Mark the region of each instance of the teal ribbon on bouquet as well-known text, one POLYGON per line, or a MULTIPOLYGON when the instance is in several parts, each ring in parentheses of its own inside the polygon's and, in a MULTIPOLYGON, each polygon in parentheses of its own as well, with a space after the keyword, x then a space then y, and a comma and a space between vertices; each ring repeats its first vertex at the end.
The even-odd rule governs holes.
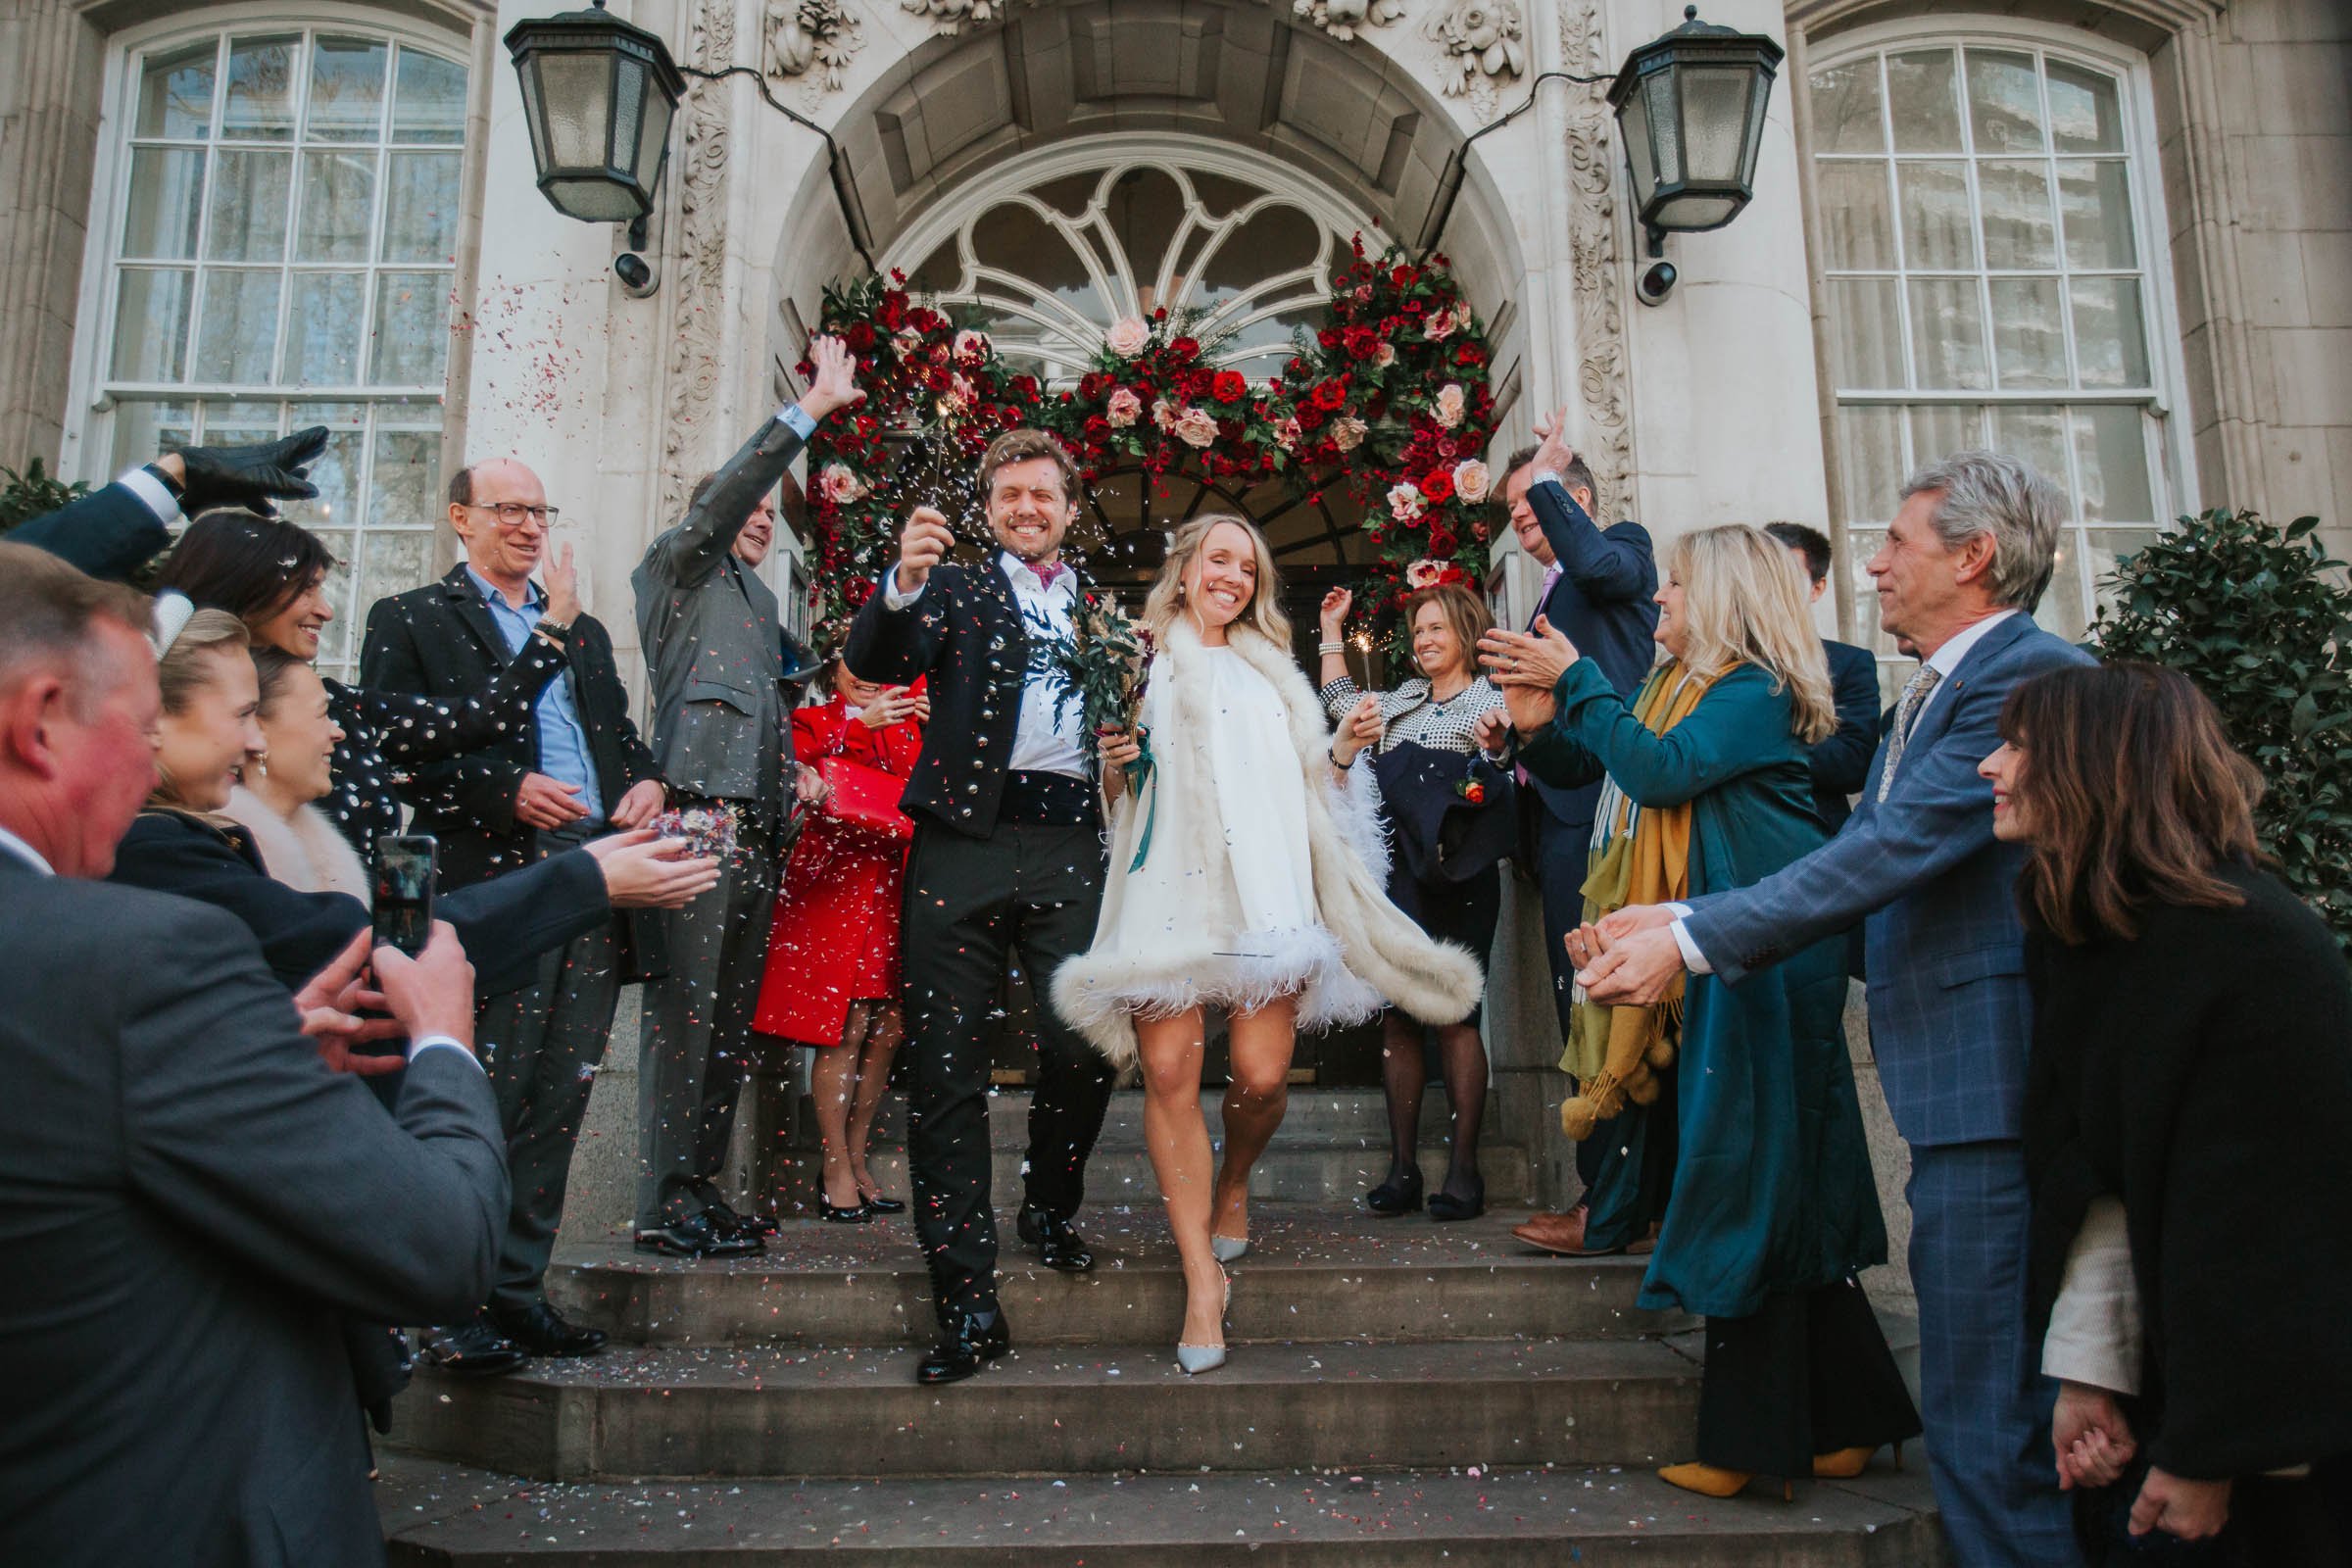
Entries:
MULTIPOLYGON (((1126 786, 1130 795, 1140 801, 1145 788, 1152 779, 1155 769, 1155 762, 1151 747, 1149 729, 1139 726, 1136 731, 1140 754, 1138 758, 1126 770, 1126 786)), ((1139 839, 1137 848, 1128 869, 1131 874, 1141 868, 1149 853, 1156 815, 1156 794, 1154 790, 1139 839)))

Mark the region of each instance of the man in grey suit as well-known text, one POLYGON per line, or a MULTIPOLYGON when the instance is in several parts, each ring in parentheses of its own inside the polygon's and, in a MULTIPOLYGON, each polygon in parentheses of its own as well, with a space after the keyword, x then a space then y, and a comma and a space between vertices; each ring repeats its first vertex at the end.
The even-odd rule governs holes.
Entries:
MULTIPOLYGON (((638 1249, 687 1256, 721 1256, 760 1250, 773 1219, 736 1214, 715 1186, 749 1065, 748 1035, 765 959, 783 843, 787 775, 795 773, 778 600, 756 573, 772 544, 775 517, 771 493, 821 419, 860 400, 853 360, 839 340, 819 337, 811 346, 814 373, 809 393, 769 419, 726 465, 697 484, 685 517, 654 540, 630 579, 651 686, 653 748, 677 808, 730 821, 733 841, 716 887, 666 916, 668 973, 646 990, 640 1087, 640 1173, 636 1242, 638 1249)), ((805 800, 821 788, 811 771, 795 782, 805 800)))
POLYGON ((1678 906, 1622 910, 1600 927, 1601 953, 1569 950, 1592 996, 1602 1003, 1653 1001, 1677 970, 1712 971, 1732 985, 1859 919, 1865 920, 1871 1039, 1894 1123, 1911 1149, 1912 1274, 1920 1310, 1922 1405, 1937 1500, 1958 1561, 1967 1568, 2036 1568, 2081 1562, 2050 1444, 2053 1396, 2026 1328, 2027 1191, 2021 1117, 2032 1013, 2014 888, 2024 852, 1993 840, 1990 787, 1976 768, 1999 744, 1997 714, 2019 681, 2089 659, 2030 618, 2052 574, 2062 497, 2023 462, 1990 452, 1962 452, 1911 476, 1885 544, 1870 563, 1886 630, 1914 644, 1924 663, 1904 688, 1847 825, 1824 847, 1753 886, 1678 906))
POLYGON ((373 980, 412 1045, 392 1115, 364 1086, 321 1060, 375 1033, 342 1011, 369 952, 365 934, 299 996, 288 997, 245 925, 215 906, 101 881, 154 778, 153 731, 161 705, 141 596, 92 580, 35 548, 0 543, 0 1245, 10 1263, 0 1274, 0 1562, 100 1568, 124 1565, 380 1564, 383 1547, 343 1317, 414 1322, 466 1312, 488 1291, 509 1198, 495 1102, 471 1051, 472 974, 446 924, 418 959, 378 952, 373 980))

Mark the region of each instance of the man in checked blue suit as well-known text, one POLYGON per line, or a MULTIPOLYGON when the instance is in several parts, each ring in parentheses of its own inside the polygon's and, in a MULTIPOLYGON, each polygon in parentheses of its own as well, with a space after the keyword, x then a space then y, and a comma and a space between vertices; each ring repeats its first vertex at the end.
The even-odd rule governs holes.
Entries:
POLYGON ((1853 817, 1821 849, 1753 886, 1683 905, 1623 910, 1601 927, 1601 953, 1569 952, 1596 1002, 1653 1001, 1678 970, 1711 971, 1733 984, 1864 918, 1872 1045, 1894 1121, 1912 1151, 1910 1265, 1920 1306, 1922 1403, 1936 1493, 1957 1560, 1967 1568, 2045 1568, 2082 1562, 2055 1473, 2050 1434, 2053 1392, 2026 1331, 2027 1187, 2020 1125, 2031 1014, 2014 886, 2024 855, 1993 840, 1990 789, 1975 768, 1999 743, 1995 722, 2007 695, 2022 679, 2089 659, 2030 618, 2052 574, 2062 498, 2023 462, 1988 452, 1962 452, 1911 476, 1886 543, 1870 563, 1886 629, 1914 643, 1924 662, 1899 699, 1853 817))

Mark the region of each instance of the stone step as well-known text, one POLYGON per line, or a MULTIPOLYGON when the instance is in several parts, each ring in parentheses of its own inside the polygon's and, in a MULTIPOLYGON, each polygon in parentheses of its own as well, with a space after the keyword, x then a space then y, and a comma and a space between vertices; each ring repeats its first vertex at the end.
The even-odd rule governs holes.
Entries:
MULTIPOLYGON (((1295 1202, 1352 1201, 1385 1179, 1390 1164, 1386 1141, 1312 1142, 1294 1138, 1287 1126, 1251 1170, 1250 1191, 1254 1198, 1295 1202)), ((1139 1139, 1107 1138, 1093 1151, 1086 1167, 1089 1210, 1099 1203, 1158 1205, 1158 1187, 1147 1151, 1139 1139)), ((1490 1204, 1523 1204, 1532 1193, 1532 1165, 1523 1149, 1490 1142, 1482 1148, 1480 1165, 1490 1204)), ((814 1214, 822 1160, 812 1147, 784 1152, 774 1159, 779 1213, 814 1214)), ((992 1201, 1008 1215, 1023 1200, 1022 1156, 1019 1147, 992 1149, 992 1201)), ((910 1189, 904 1147, 877 1139, 869 1151, 868 1168, 885 1193, 904 1198, 910 1189)), ((1446 1173, 1444 1150, 1425 1143, 1420 1156, 1426 1182, 1433 1191, 1446 1173)))
MULTIPOLYGON (((1534 1251, 1507 1234, 1524 1209, 1441 1225, 1420 1214, 1382 1219, 1357 1206, 1263 1202, 1251 1207, 1252 1250, 1238 1264, 1230 1343, 1357 1339, 1416 1341, 1631 1337, 1678 1326, 1682 1320, 1636 1307, 1644 1262, 1640 1258, 1569 1259, 1534 1251)), ((689 1262, 637 1252, 626 1242, 564 1250, 549 1279, 550 1295, 566 1314, 634 1344, 712 1346, 764 1341, 826 1346, 929 1344, 935 1332, 927 1274, 906 1216, 863 1225, 789 1222, 762 1257, 722 1263, 689 1262)), ((1090 1203, 1081 1221, 1099 1261, 1093 1273, 1073 1277, 1045 1270, 1013 1235, 1008 1212, 1001 1215, 1001 1296, 1023 1343, 1042 1346, 1133 1343, 1182 1319, 1183 1282, 1172 1241, 1158 1207, 1090 1203)))
POLYGON ((1018 1481, 918 1480, 552 1486, 387 1454, 377 1494, 394 1568, 674 1568, 686 1564, 983 1568, 1084 1564, 1092 1568, 1204 1568, 1246 1562, 1296 1568, 1543 1568, 1571 1563, 1590 1568, 1941 1568, 1948 1561, 1921 1462, 1901 1474, 1878 1466, 1853 1482, 1802 1484, 1794 1507, 1771 1494, 1717 1502, 1673 1490, 1643 1470, 1587 1469, 1089 1476, 1018 1481))
POLYGON ((614 1348, 592 1359, 535 1361, 509 1376, 462 1379, 423 1369, 399 1401, 394 1435, 400 1446, 466 1464, 547 1480, 1057 1475, 1077 1473, 1654 1464, 1685 1457, 1695 1416, 1699 1367, 1693 1355, 1659 1340, 1562 1340, 1396 1344, 1309 1342, 1239 1346, 1225 1368, 1189 1378, 1174 1365, 1171 1331, 1146 1344, 1055 1348, 1023 1342, 1018 1311, 1008 1308, 1015 1348, 971 1381, 934 1390, 913 1383, 918 1348, 614 1348))

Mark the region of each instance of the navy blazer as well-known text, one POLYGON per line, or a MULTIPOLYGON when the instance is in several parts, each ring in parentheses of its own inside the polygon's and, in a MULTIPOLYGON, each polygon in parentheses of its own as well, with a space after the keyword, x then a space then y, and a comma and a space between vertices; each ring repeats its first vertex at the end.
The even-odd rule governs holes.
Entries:
POLYGON ((118 480, 84 495, 58 510, 27 520, 9 533, 10 541, 43 548, 93 577, 123 582, 172 543, 166 525, 137 493, 118 480))
POLYGON ((1860 805, 1841 832, 1822 848, 1750 887, 1693 901, 1686 928, 1716 973, 1732 984, 1865 918, 1872 1047, 1897 1130, 1914 1147, 2020 1138, 2031 1015, 2015 884, 2026 851, 1992 837, 1991 786, 1976 768, 1999 744, 1999 710, 2017 683, 2049 670, 2094 661, 2020 612, 1991 627, 1965 656, 1940 694, 1918 719, 1886 801, 1876 800, 1886 743, 1874 757, 1860 805))
POLYGON ((1870 650, 1824 638, 1838 722, 1836 731, 1810 748, 1809 762, 1817 811, 1830 834, 1836 834, 1851 814, 1848 799, 1862 790, 1882 733, 1884 719, 1876 657, 1870 650))
MULTIPOLYGON (((1644 527, 1627 520, 1601 530, 1559 481, 1533 484, 1527 496, 1547 543, 1563 568, 1538 611, 1569 638, 1580 654, 1596 662, 1620 697, 1631 694, 1654 664, 1658 579, 1651 539, 1644 527)), ((1600 791, 1599 781, 1561 789, 1535 779, 1534 791, 1555 820, 1571 827, 1591 825, 1600 791)))

